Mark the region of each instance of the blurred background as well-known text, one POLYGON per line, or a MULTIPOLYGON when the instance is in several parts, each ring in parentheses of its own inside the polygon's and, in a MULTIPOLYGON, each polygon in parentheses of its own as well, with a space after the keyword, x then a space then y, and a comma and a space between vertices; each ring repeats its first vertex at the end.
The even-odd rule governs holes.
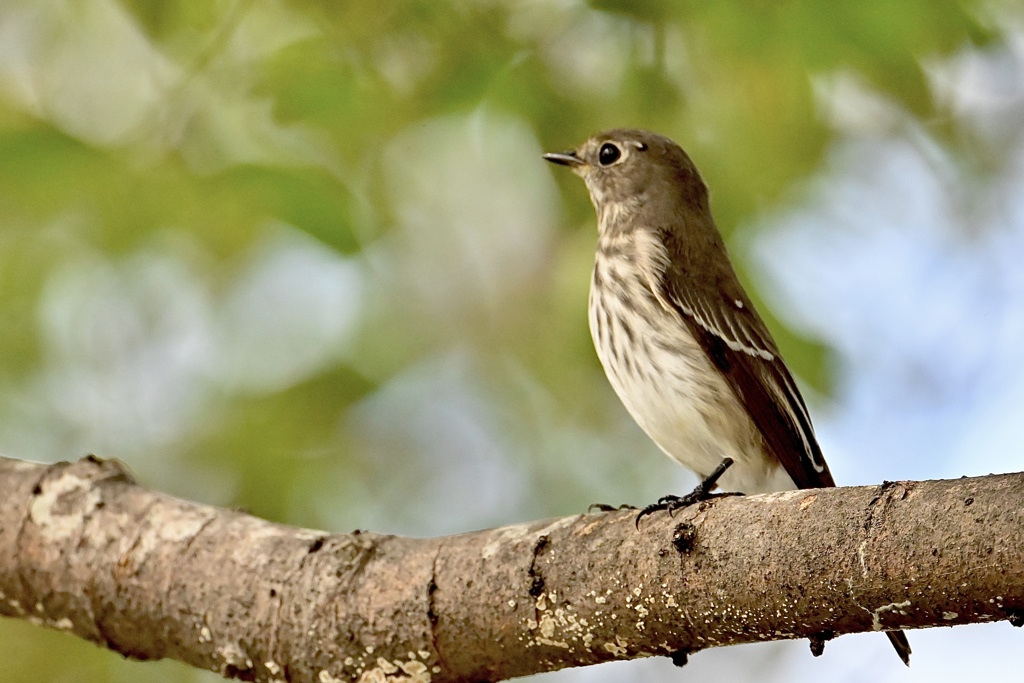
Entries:
MULTIPOLYGON (((592 502, 641 504, 694 486, 693 476, 664 457, 631 422, 602 375, 587 332, 586 298, 596 233, 592 208, 580 180, 540 159, 613 125, 651 128, 679 140, 702 170, 734 259, 803 387, 835 479, 848 485, 1021 470, 1024 385, 1024 10, 1020 3, 863 0, 725 3, 605 0, 412 0, 400 3, 263 0, 0 0, 0 453, 45 462, 91 454, 125 460, 143 484, 194 501, 244 508, 275 521, 345 532, 355 528, 427 537, 581 512, 592 502)), ((906 671, 879 634, 841 637, 815 660, 804 641, 725 648, 696 654, 682 671, 664 659, 619 663, 535 677, 545 683, 596 683, 625 680, 890 681, 1016 680, 1024 662, 1023 634, 1005 623, 911 632, 915 666, 906 671)), ((220 678, 173 662, 136 663, 60 633, 0 620, 0 679, 10 682, 212 682, 220 678)))

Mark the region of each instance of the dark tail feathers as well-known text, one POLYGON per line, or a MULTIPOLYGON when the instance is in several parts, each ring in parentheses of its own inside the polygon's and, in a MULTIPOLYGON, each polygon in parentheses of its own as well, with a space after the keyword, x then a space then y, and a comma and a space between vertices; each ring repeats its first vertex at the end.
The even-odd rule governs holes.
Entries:
POLYGON ((911 648, 908 640, 903 631, 887 631, 886 634, 902 661, 909 667, 910 663, 911 648))

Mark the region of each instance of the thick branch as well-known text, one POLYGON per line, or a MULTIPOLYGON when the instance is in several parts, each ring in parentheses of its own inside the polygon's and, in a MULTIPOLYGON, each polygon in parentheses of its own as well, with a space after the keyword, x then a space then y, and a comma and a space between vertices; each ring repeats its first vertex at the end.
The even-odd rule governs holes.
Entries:
POLYGON ((188 503, 137 486, 118 463, 91 458, 47 467, 0 458, 0 613, 72 632, 129 656, 146 659, 171 657, 244 680, 308 682, 409 680, 456 681, 497 680, 551 669, 746 642, 1009 619, 1019 626, 1024 605, 1024 474, 727 498, 646 519, 639 533, 631 511, 585 515, 434 539, 411 539, 366 533, 336 535, 273 524, 242 513, 188 503))

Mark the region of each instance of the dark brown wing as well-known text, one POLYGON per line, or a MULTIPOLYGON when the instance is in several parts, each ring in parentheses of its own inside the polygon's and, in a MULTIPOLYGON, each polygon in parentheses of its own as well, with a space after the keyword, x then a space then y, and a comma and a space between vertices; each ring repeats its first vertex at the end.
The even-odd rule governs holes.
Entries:
POLYGON ((815 437, 808 411, 794 380, 781 358, 772 337, 737 280, 723 248, 720 256, 710 256, 716 262, 703 264, 701 278, 690 277, 678 264, 669 260, 656 287, 660 286, 659 298, 681 315, 691 332, 725 378, 763 436, 769 450, 778 459, 799 489, 836 486, 815 437))

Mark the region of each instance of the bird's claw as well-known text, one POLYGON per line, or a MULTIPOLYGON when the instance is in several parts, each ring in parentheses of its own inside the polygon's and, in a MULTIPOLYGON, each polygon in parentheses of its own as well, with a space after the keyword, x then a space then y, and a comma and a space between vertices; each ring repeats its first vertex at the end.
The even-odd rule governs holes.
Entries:
POLYGON ((588 513, 596 512, 610 512, 622 510, 627 510, 638 509, 634 506, 629 504, 624 504, 617 506, 599 503, 589 505, 588 513))
POLYGON ((713 493, 702 497, 695 495, 699 492, 695 490, 689 494, 682 496, 669 495, 661 497, 657 502, 645 506, 636 516, 635 523, 638 530, 641 519, 656 512, 664 510, 672 517, 675 511, 705 500, 709 497, 713 497, 713 493))
POLYGON ((726 457, 707 478, 702 481, 692 492, 683 496, 668 495, 661 497, 658 501, 643 508, 637 515, 635 522, 637 529, 642 518, 664 509, 671 516, 675 511, 709 499, 731 494, 712 493, 720 478, 733 463, 732 458, 726 457))

